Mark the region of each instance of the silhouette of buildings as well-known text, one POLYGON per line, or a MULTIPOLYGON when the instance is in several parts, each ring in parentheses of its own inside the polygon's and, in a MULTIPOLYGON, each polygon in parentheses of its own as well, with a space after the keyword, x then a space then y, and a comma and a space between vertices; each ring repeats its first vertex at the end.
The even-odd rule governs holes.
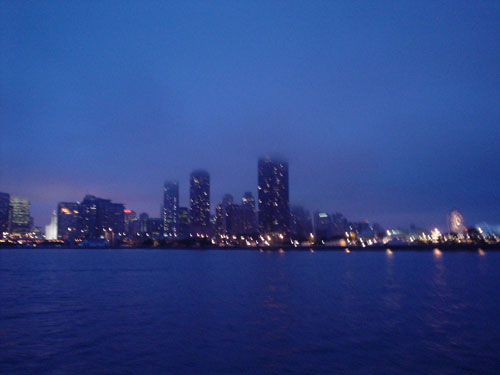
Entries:
POLYGON ((3 236, 3 233, 6 233, 10 231, 10 195, 7 193, 1 193, 0 191, 0 240, 3 236))
POLYGON ((210 233, 210 175, 204 170, 196 170, 191 173, 190 180, 190 218, 191 232, 194 236, 209 235, 210 233))
POLYGON ((179 186, 178 182, 174 181, 167 181, 164 183, 163 202, 163 236, 170 238, 176 238, 179 233, 178 223, 179 219, 179 186))
POLYGON ((179 238, 184 239, 188 238, 190 235, 190 226, 189 209, 186 207, 179 207, 179 238))
POLYGON ((305 209, 301 206, 292 206, 291 210, 290 227, 292 237, 300 241, 310 239, 310 236, 313 232, 313 228, 311 216, 309 211, 305 209))
POLYGON ((124 205, 120 203, 112 203, 111 200, 99 198, 91 195, 87 195, 80 205, 81 231, 83 238, 92 240, 101 239, 112 241, 117 237, 123 236, 125 231, 124 218, 124 205))
POLYGON ((289 193, 288 163, 278 160, 273 160, 269 158, 261 158, 258 162, 258 220, 260 233, 265 234, 288 234, 290 222, 289 193))
POLYGON ((30 215, 30 202, 26 199, 15 197, 10 197, 10 233, 25 234, 31 231, 32 221, 30 215))
POLYGON ((57 210, 57 239, 68 241, 73 241, 78 238, 82 238, 85 236, 82 234, 81 225, 80 204, 76 202, 59 202, 57 210))

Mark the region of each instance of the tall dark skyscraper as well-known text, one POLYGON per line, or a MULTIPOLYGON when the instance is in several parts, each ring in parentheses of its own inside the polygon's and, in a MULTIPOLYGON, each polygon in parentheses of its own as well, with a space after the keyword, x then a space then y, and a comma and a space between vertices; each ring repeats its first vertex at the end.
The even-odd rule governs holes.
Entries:
POLYGON ((9 227, 10 205, 10 195, 7 193, 0 193, 0 238, 2 238, 2 233, 7 232, 9 231, 9 227))
POLYGON ((163 233, 165 237, 174 238, 178 237, 179 233, 179 227, 178 229, 179 222, 179 187, 178 182, 174 181, 167 181, 164 183, 163 206, 163 216, 162 221, 163 229, 163 233))
POLYGON ((210 230, 210 178, 208 173, 204 170, 196 170, 191 173, 190 180, 190 211, 191 233, 196 236, 196 234, 209 234, 210 230))
POLYGON ((258 215, 259 231, 263 234, 278 233, 286 235, 289 231, 290 216, 289 199, 289 181, 288 166, 287 162, 265 158, 261 158, 258 162, 258 205, 259 211, 258 215))

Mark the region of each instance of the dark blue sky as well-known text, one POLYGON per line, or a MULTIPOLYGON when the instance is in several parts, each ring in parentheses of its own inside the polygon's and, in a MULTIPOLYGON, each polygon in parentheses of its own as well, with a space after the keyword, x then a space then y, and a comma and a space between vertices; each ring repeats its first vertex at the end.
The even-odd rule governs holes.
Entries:
POLYGON ((258 156, 278 153, 290 162, 291 201, 315 210, 341 211, 350 219, 369 219, 387 225, 410 224, 445 227, 446 213, 453 207, 461 208, 469 225, 481 220, 500 222, 500 1, 289 1, 111 2, 89 1, 72 2, 0 1, 1 23, 0 38, 0 190, 31 199, 36 225, 46 224, 58 200, 80 201, 87 192, 127 204, 128 208, 158 216, 164 178, 180 180, 181 203, 187 204, 189 173, 196 168, 206 168, 212 175, 212 203, 218 202, 226 191, 238 197, 247 189, 256 193, 258 156))

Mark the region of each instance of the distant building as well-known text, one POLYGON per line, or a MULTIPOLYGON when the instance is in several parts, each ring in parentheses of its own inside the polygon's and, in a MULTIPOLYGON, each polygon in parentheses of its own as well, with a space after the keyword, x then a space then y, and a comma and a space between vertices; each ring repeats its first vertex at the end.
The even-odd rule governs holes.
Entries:
POLYGON ((12 233, 25 234, 31 232, 32 220, 30 216, 30 203, 28 200, 16 197, 11 197, 10 200, 11 220, 10 221, 10 232, 12 233))
POLYGON ((226 234, 225 217, 225 211, 222 204, 218 204, 215 209, 215 234, 219 237, 221 237, 226 234))
POLYGON ((58 204, 56 216, 57 214, 57 239, 68 241, 74 241, 75 239, 85 237, 81 230, 81 225, 80 204, 76 202, 61 202, 58 204))
POLYGON ((163 224, 163 220, 160 218, 149 218, 148 221, 148 234, 150 238, 157 240, 161 238, 162 236, 163 224))
POLYGON ((238 205, 233 203, 234 204, 229 204, 226 208, 226 231, 228 235, 233 236, 250 235, 255 233, 255 214, 251 207, 242 205, 238 205))
POLYGON ((149 226, 150 224, 149 219, 149 215, 146 213, 141 213, 139 217, 139 232, 141 235, 145 235, 150 233, 150 229, 149 226))
POLYGON ((179 198, 179 187, 178 182, 174 181, 167 181, 164 183, 163 206, 163 233, 165 237, 174 238, 178 237, 178 220, 179 198))
POLYGON ((332 229, 332 221, 330 215, 324 212, 316 212, 314 216, 315 237, 317 241, 331 239, 333 234, 332 229))
POLYGON ((254 197, 251 192, 245 192, 242 198, 242 207, 247 211, 248 219, 248 223, 247 225, 248 229, 248 233, 258 233, 257 217, 256 206, 254 197))
POLYGON ((352 232, 356 233, 359 235, 369 235, 374 233, 374 231, 372 227, 368 221, 362 221, 358 222, 351 222, 349 225, 349 231, 352 232))
POLYGON ((201 170, 196 170, 191 173, 190 180, 190 218, 191 232, 194 236, 198 235, 206 235, 210 233, 210 177, 207 171, 201 170))
POLYGON ((179 207, 179 233, 178 237, 182 239, 188 238, 190 234, 190 226, 189 209, 186 207, 179 207))
POLYGON ((274 160, 267 158, 263 158, 258 160, 258 215, 259 231, 263 234, 274 233, 287 234, 289 231, 290 220, 288 164, 284 161, 274 160))
POLYGON ((1 239, 3 237, 3 233, 9 232, 10 228, 10 195, 7 193, 0 193, 0 237, 1 239))
POLYGON ((305 209, 301 206, 292 206, 291 211, 290 228, 292 237, 299 240, 303 240, 310 239, 310 235, 313 233, 313 228, 311 216, 309 211, 305 209))
POLYGON ((250 192, 245 192, 242 198, 242 205, 254 211, 255 213, 256 207, 255 200, 252 193, 250 192))
POLYGON ((48 240, 58 240, 57 214, 56 210, 54 210, 51 217, 50 224, 45 226, 45 239, 48 240))
POLYGON ((338 213, 334 213, 331 215, 332 225, 332 232, 333 236, 338 237, 345 236, 345 232, 350 230, 349 229, 349 222, 342 214, 337 212, 338 213))
POLYGON ((80 204, 81 230, 83 238, 92 240, 97 239, 105 239, 111 242, 118 237, 123 236, 125 230, 124 209, 124 205, 120 203, 114 203, 107 199, 98 198, 88 194, 80 204))
POLYGON ((103 200, 104 202, 103 206, 106 211, 105 216, 105 221, 104 226, 107 230, 108 234, 111 233, 111 236, 116 236, 120 237, 125 235, 125 225, 124 212, 125 208, 123 204, 119 203, 112 203, 111 201, 103 200))
POLYGON ((138 229, 137 225, 136 224, 138 221, 136 213, 132 210, 128 209, 124 209, 124 230, 127 235, 133 237, 137 235, 138 229))
MULTIPOLYGON (((80 208, 80 216, 81 220, 80 225, 81 225, 80 230, 83 238, 88 239, 96 239, 100 238, 101 231, 99 230, 97 214, 97 199, 95 196, 87 195, 81 203, 80 208)), ((59 231, 58 235, 60 236, 61 232, 59 231)), ((59 219, 60 222, 60 216, 59 219)))

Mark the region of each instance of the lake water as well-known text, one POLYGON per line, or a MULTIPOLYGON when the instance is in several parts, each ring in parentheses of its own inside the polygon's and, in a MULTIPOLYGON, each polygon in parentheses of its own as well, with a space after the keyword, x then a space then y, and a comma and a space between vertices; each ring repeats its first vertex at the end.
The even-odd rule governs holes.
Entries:
POLYGON ((500 252, 488 251, 482 256, 475 252, 424 252, 396 251, 391 255, 384 252, 290 251, 283 254, 275 252, 212 250, 0 250, 0 374, 374 374, 500 374, 500 252))

